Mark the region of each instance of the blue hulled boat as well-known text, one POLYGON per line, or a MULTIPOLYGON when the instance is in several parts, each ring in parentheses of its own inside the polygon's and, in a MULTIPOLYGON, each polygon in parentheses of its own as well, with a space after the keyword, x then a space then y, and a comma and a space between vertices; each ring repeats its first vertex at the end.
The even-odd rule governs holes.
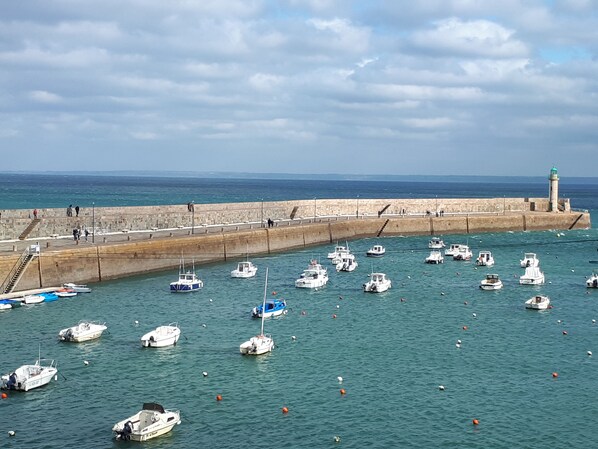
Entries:
MULTIPOLYGON (((264 317, 272 317, 287 313, 286 309, 287 305, 284 300, 274 299, 270 299, 265 302, 265 312, 264 317)), ((264 305, 258 305, 252 309, 252 316, 256 318, 261 318, 264 305)))

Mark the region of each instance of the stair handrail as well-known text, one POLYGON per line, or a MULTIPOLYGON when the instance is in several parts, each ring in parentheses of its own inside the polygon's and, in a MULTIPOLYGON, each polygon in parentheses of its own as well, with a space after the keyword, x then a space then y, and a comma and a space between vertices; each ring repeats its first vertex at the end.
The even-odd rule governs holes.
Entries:
MULTIPOLYGON (((29 245, 21 255, 13 267, 9 272, 6 277, 0 289, 4 293, 10 293, 6 291, 9 285, 13 279, 19 269, 24 262, 31 253, 29 245)), ((37 249, 36 254, 40 253, 37 249)))

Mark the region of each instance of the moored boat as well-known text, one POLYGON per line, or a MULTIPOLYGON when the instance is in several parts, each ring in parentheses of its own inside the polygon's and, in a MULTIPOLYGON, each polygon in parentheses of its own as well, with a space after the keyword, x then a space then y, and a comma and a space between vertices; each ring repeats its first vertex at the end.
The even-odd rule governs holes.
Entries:
POLYGON ((1 377, 1 388, 8 390, 28 391, 35 388, 38 388, 47 384, 56 376, 58 371, 54 360, 44 359, 38 358, 34 364, 23 365, 10 374, 6 374, 1 377))
POLYGON ((587 279, 586 284, 586 286, 589 288, 598 288, 598 273, 594 273, 587 279))
POLYGON ((541 272, 540 268, 536 266, 529 266, 525 269, 525 273, 520 278, 520 284, 525 285, 539 285, 544 284, 545 280, 544 272, 541 272))
POLYGON ((348 272, 354 271, 358 266, 358 264, 354 256, 355 255, 349 255, 353 257, 348 257, 344 258, 338 263, 336 265, 336 271, 339 272, 341 271, 348 272))
POLYGON ((476 260, 476 265, 481 266, 493 266, 495 261, 494 260, 492 253, 489 251, 480 251, 478 256, 476 260))
POLYGON ((484 290, 497 290, 502 288, 503 287, 503 283, 502 282, 497 274, 487 274, 485 279, 482 280, 480 284, 480 288, 484 290))
POLYGON ((382 273, 371 273, 369 281, 363 284, 363 288, 364 292, 381 293, 386 291, 391 288, 392 284, 390 280, 386 276, 386 274, 382 273))
POLYGON ((91 288, 86 285, 83 285, 71 283, 65 283, 64 282, 63 287, 67 289, 70 289, 77 293, 89 293, 91 292, 91 288))
POLYGON ((367 257, 380 257, 384 256, 386 251, 384 246, 380 245, 375 245, 367 251, 366 254, 367 257))
POLYGON ((141 343, 143 347, 163 347, 175 345, 180 337, 181 333, 177 323, 171 323, 171 324, 158 327, 154 330, 145 334, 141 338, 141 343))
POLYGON ((295 281, 295 286, 299 288, 316 288, 321 287, 327 284, 328 280, 328 274, 326 269, 321 266, 316 260, 312 260, 308 268, 303 271, 300 278, 295 281))
POLYGON ((444 244, 443 240, 437 237, 431 237, 433 238, 429 241, 428 248, 431 249, 441 249, 445 247, 445 242, 444 244))
POLYGON ((124 440, 145 441, 165 434, 171 431, 173 427, 181 422, 179 410, 166 410, 160 404, 154 403, 144 403, 141 411, 115 424, 112 429, 115 434, 116 439, 124 440))
POLYGON ((262 310, 266 310, 264 314, 265 318, 271 317, 275 317, 287 313, 287 305, 285 300, 275 299, 270 299, 265 302, 265 304, 261 304, 257 306, 252 309, 252 316, 256 318, 262 318, 262 310))
POLYGON ((460 245, 457 252, 453 257, 454 260, 461 261, 468 261, 472 259, 473 254, 468 245, 460 245))
MULTIPOLYGON (((242 355, 261 355, 272 351, 274 344, 273 338, 270 335, 264 334, 264 328, 265 314, 262 314, 261 319, 261 329, 260 334, 252 337, 247 341, 246 341, 239 346, 239 350, 242 355)), ((264 291, 262 310, 265 310, 266 306, 266 300, 268 280, 268 268, 266 268, 266 277, 264 291)))
POLYGON ((444 258, 441 251, 439 250, 432 250, 429 256, 425 258, 425 263, 432 264, 439 264, 443 263, 444 259, 444 258))
POLYGON ((70 297, 76 296, 78 294, 73 289, 67 288, 62 288, 60 289, 59 289, 54 292, 59 298, 70 297))
POLYGON ((98 339, 107 328, 106 323, 99 323, 91 321, 81 321, 77 325, 59 331, 59 337, 62 341, 73 342, 83 342, 98 339))
POLYGON ((203 281, 198 278, 195 272, 194 263, 192 270, 185 270, 184 261, 181 259, 179 270, 179 276, 177 281, 170 283, 170 291, 174 293, 185 292, 191 292, 196 291, 203 288, 203 281))
POLYGON ((37 304, 45 301, 46 298, 42 295, 27 295, 23 297, 23 301, 21 301, 25 304, 37 304))
POLYGON ((537 295, 525 301, 525 307, 528 309, 540 310, 544 310, 550 308, 550 299, 546 296, 541 295, 537 295))
POLYGON ((461 245, 462 244, 451 244, 445 251, 444 255, 448 257, 454 257, 458 252, 461 245))
POLYGON ((257 272, 257 268, 252 262, 248 261, 243 261, 238 263, 237 269, 231 271, 231 277, 236 278, 250 278, 255 276, 257 272))
POLYGON ((328 253, 327 258, 329 259, 333 259, 337 258, 340 254, 340 253, 348 251, 347 250, 347 248, 345 246, 336 244, 334 251, 330 253, 328 253))

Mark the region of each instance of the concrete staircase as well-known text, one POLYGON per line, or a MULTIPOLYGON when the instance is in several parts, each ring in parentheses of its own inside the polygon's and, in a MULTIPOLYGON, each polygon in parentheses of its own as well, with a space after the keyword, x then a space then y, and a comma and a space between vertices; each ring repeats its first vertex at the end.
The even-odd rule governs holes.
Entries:
POLYGON ((41 221, 41 219, 35 217, 27 227, 20 235, 18 238, 19 240, 23 240, 27 238, 28 236, 32 231, 41 221))

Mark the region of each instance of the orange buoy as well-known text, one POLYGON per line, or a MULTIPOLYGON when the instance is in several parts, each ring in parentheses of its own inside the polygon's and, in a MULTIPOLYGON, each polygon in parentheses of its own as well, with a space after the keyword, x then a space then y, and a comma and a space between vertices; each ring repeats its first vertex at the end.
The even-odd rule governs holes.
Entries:
POLYGON ((274 291, 273 290, 272 295, 276 296, 274 295, 277 295, 277 293, 278 292, 274 291))
POLYGON ((340 393, 341 395, 345 395, 346 394, 346 390, 344 389, 340 389, 340 393))
POLYGON ((289 409, 285 406, 283 407, 282 408, 282 412, 283 414, 287 414, 289 411, 289 409))
POLYGON ((557 372, 553 372, 552 375, 553 378, 558 378, 558 374, 557 372))
POLYGON ((479 420, 477 419, 473 419, 472 421, 473 425, 477 426, 478 424, 479 426, 479 420))
POLYGON ((468 330, 468 327, 467 326, 463 326, 462 329, 464 330, 468 330))
POLYGON ((333 319, 337 318, 337 316, 338 315, 334 314, 332 316, 333 319))
POLYGON ((7 394, 3 392, 1 395, 2 400, 3 399, 7 399, 8 397, 8 395, 7 394))
POLYGON ((222 397, 219 393, 216 397, 216 401, 222 401, 222 397))

